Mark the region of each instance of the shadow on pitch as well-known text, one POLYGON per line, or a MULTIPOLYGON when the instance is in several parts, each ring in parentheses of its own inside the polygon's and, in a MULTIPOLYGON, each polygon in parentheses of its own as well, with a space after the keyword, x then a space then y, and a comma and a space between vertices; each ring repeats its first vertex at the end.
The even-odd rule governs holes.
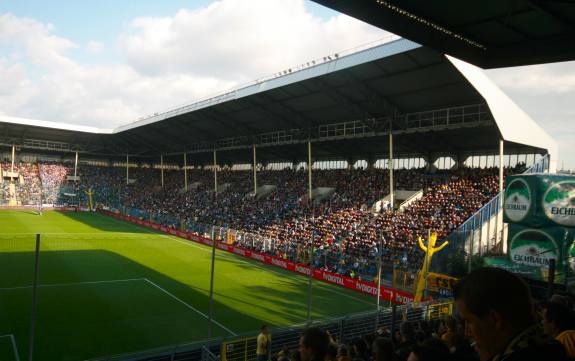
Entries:
MULTIPOLYGON (((202 292, 132 260, 115 253, 101 250, 82 250, 78 251, 42 251, 39 262, 38 315, 34 360, 75 360, 143 350, 203 340, 208 335, 208 320, 198 312, 208 315, 209 297, 202 292)), ((22 359, 27 359, 31 308, 34 252, 1 252, 0 257, 0 334, 14 334, 22 359)), ((220 290, 214 303, 214 319, 224 326, 237 333, 255 330, 261 325, 261 321, 219 302, 217 298, 226 296, 225 291, 220 290)), ((231 336, 228 331, 212 323, 212 336, 217 337, 231 336)), ((208 269, 205 276, 209 278, 208 269)))
POLYGON ((140 233, 149 233, 150 231, 148 228, 134 224, 106 215, 96 212, 82 212, 67 211, 63 212, 58 212, 73 221, 81 223, 98 231, 115 232, 140 233))

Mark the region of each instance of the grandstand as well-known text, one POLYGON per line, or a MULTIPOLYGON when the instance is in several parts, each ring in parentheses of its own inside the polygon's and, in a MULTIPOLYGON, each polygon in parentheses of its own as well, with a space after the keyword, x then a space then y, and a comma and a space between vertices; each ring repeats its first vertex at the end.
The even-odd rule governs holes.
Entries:
MULTIPOLYGON (((353 290, 338 289, 343 283, 373 296, 381 291, 374 279, 381 282, 391 303, 407 303, 414 289, 397 283, 394 273, 415 274, 425 255, 417 249, 417 238, 435 230, 441 238, 460 237, 450 253, 462 248, 468 257, 486 252, 504 252, 506 235, 499 204, 493 205, 502 190, 503 175, 523 172, 531 165, 554 171, 558 145, 475 67, 405 39, 392 40, 349 54, 334 54, 196 103, 139 119, 115 129, 99 129, 25 119, 0 117, 0 137, 3 191, 0 200, 5 206, 32 206, 40 202, 51 207, 70 209, 98 208, 102 215, 63 214, 78 224, 63 225, 64 233, 80 227, 79 240, 49 235, 61 226, 30 227, 22 232, 44 233, 48 248, 62 253, 98 249, 98 264, 111 268, 103 276, 119 273, 126 280, 138 279, 119 308, 139 301, 128 296, 139 291, 154 308, 161 307, 174 323, 183 313, 171 313, 169 303, 152 290, 207 315, 206 280, 190 280, 181 270, 201 256, 189 254, 174 242, 160 246, 154 232, 130 224, 119 225, 111 216, 207 245, 218 239, 218 249, 237 254, 223 256, 230 264, 221 267, 235 275, 242 275, 242 269, 262 267, 254 261, 243 263, 242 255, 296 272, 298 276, 286 271, 268 282, 274 286, 266 290, 243 280, 274 272, 271 265, 238 281, 221 275, 219 282, 239 285, 220 297, 215 319, 232 320, 243 328, 229 332, 234 335, 255 330, 264 321, 280 327, 311 320, 299 310, 291 318, 285 308, 305 308, 305 274, 327 281, 312 302, 323 306, 312 315, 317 320, 341 313, 374 309, 376 301, 353 290), (275 317, 249 308, 268 292, 281 292, 283 283, 301 303, 280 307, 285 300, 270 301, 267 311, 275 317), (485 214, 471 232, 460 238, 461 227, 478 212, 485 214), (254 296, 244 296, 241 287, 253 287, 254 296), (96 235, 86 229, 113 232, 96 235), (154 261, 155 254, 163 254, 164 261, 154 261), (197 287, 203 298, 188 290, 197 287), (383 273, 377 277, 380 258, 383 273)), ((197 316, 183 319, 174 329, 189 338, 171 337, 160 321, 156 324, 163 336, 151 340, 158 330, 136 332, 129 342, 108 345, 92 354, 66 349, 75 357, 93 357, 179 343, 202 340, 212 324, 197 316), (186 332, 186 323, 199 325, 194 332, 186 332)), ((83 269, 81 264, 90 258, 78 254, 73 261, 65 261, 71 274, 56 259, 48 261, 47 284, 73 283, 80 284, 105 279, 97 268, 83 269)), ((119 291, 88 291, 96 299, 112 300, 119 291)), ((4 252, 23 253, 32 251, 31 243, 21 247, 16 240, 4 252)), ((66 292, 72 303, 85 302, 88 297, 66 292)), ((132 318, 137 319, 149 311, 142 304, 132 318)), ((86 333, 91 336, 110 329, 110 324, 86 333)), ((121 334, 133 328, 127 319, 128 327, 111 334, 122 340, 121 334)), ((3 289, 25 287, 16 281, 2 285, 3 289)), ((225 322, 211 336, 226 336, 225 322)), ((19 223, 19 214, 5 213, 10 222, 19 223)), ((16 333, 21 336, 26 326, 20 323, 16 333)), ((94 301, 99 312, 107 308, 94 301)), ((43 346, 53 341, 44 335, 43 346)), ((15 337, 20 349, 27 345, 15 337)), ((73 340, 85 346, 90 342, 73 340)))

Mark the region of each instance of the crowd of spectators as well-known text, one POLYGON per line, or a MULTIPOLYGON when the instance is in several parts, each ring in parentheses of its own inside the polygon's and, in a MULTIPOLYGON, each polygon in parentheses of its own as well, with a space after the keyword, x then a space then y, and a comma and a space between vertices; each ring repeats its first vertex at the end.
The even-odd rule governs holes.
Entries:
POLYGON ((575 316, 572 299, 565 295, 556 295, 545 301, 534 301, 528 287, 518 276, 499 268, 481 268, 467 275, 455 289, 455 311, 452 316, 426 321, 402 321, 396 331, 382 326, 376 332, 352 339, 341 340, 317 327, 308 328, 301 334, 297 350, 284 347, 269 358, 273 361, 420 361, 533 361, 547 360, 562 361, 575 359, 575 316))
MULTIPOLYGON (((34 163, 20 162, 14 164, 14 171, 18 176, 15 178, 10 178, 4 177, 0 181, 2 188, 3 197, 5 200, 9 200, 10 189, 10 185, 13 184, 15 188, 15 194, 18 204, 25 205, 36 205, 41 201, 42 185, 40 179, 38 165, 34 163)), ((10 162, 2 162, 1 165, 3 172, 12 172, 12 166, 10 162)))
POLYGON ((130 168, 127 183, 125 168, 81 165, 78 170, 79 182, 68 181, 68 176, 74 174, 73 164, 45 163, 21 165, 32 193, 43 189, 44 204, 88 204, 90 191, 94 205, 104 205, 118 208, 122 205, 135 214, 169 226, 185 228, 200 233, 208 232, 212 224, 239 231, 235 241, 240 245, 286 259, 310 263, 312 249, 314 266, 328 271, 351 275, 374 275, 377 265, 376 259, 381 256, 385 265, 414 271, 420 266, 423 255, 417 246, 417 237, 426 235, 429 229, 437 232, 440 238, 445 237, 495 195, 498 189, 498 169, 468 169, 428 172, 423 169, 395 170, 394 175, 394 189, 423 191, 423 196, 401 211, 393 212, 386 208, 376 212, 373 205, 389 193, 388 171, 379 169, 313 170, 313 188, 324 187, 331 189, 323 198, 308 202, 307 170, 258 170, 258 185, 272 186, 265 193, 253 195, 252 171, 237 171, 224 168, 218 172, 218 191, 214 193, 214 175, 210 169, 188 169, 188 191, 184 189, 183 170, 164 170, 163 185, 159 170, 150 168, 130 168))

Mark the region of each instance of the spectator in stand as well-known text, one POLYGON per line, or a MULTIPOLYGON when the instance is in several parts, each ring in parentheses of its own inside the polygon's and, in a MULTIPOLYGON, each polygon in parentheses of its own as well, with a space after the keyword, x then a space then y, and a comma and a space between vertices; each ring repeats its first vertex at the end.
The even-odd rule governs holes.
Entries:
POLYGON ((457 310, 465 324, 465 333, 475 341, 481 361, 555 360, 560 361, 567 360, 565 351, 561 344, 544 333, 541 327, 536 321, 530 291, 526 284, 517 276, 507 271, 496 268, 481 268, 470 273, 457 285, 454 293, 457 310))
POLYGON ((338 353, 336 358, 337 360, 338 361, 351 361, 351 358, 349 354, 348 348, 344 345, 340 345, 338 349, 338 353))
POLYGON ((406 361, 414 346, 416 345, 415 340, 415 331, 413 325, 409 322, 405 321, 401 323, 400 328, 401 343, 396 347, 396 352, 400 361, 406 361))
POLYGON ((299 349, 301 361, 324 361, 330 342, 330 338, 326 332, 317 327, 311 327, 304 331, 300 338, 299 345, 299 349))
POLYGON ((266 325, 263 325, 260 330, 260 333, 257 337, 257 346, 256 351, 257 361, 266 361, 269 359, 270 353, 271 340, 271 336, 268 329, 266 325))
POLYGON ((450 348, 454 345, 454 338, 457 333, 457 324, 454 318, 452 317, 448 317, 443 320, 443 325, 444 331, 441 335, 441 340, 444 341, 447 347, 450 348))
POLYGON ((575 316, 573 310, 568 308, 565 304, 550 302, 544 306, 542 322, 544 331, 549 335, 553 337, 563 345, 569 358, 575 358, 575 316))
POLYGON ((379 337, 373 342, 372 349, 372 361, 398 361, 398 355, 394 352, 393 345, 392 341, 388 338, 379 337))
POLYGON ((407 361, 448 361, 452 360, 452 356, 449 351, 447 347, 442 341, 435 338, 430 338, 425 341, 420 345, 415 346, 409 356, 407 361))

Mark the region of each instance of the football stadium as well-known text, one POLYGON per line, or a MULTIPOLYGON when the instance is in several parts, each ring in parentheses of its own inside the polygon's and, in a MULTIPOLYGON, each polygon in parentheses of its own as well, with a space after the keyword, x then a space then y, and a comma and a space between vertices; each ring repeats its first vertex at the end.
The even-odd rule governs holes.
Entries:
POLYGON ((0 116, 0 360, 236 360, 408 360, 464 360, 474 356, 473 342, 482 361, 501 354, 484 352, 485 342, 467 326, 469 313, 484 306, 512 331, 506 342, 537 322, 557 341, 523 351, 563 361, 574 348, 562 340, 575 336, 571 294, 575 252, 575 177, 557 173, 558 142, 487 77, 482 69, 574 60, 572 39, 575 9, 574 5, 519 1, 515 8, 503 1, 486 9, 480 1, 433 3, 377 1, 315 0, 323 5, 399 35, 348 51, 329 54, 196 102, 147 116, 112 129, 0 116), (526 314, 514 321, 512 308, 526 314), (531 317, 532 302, 542 311, 531 317))

